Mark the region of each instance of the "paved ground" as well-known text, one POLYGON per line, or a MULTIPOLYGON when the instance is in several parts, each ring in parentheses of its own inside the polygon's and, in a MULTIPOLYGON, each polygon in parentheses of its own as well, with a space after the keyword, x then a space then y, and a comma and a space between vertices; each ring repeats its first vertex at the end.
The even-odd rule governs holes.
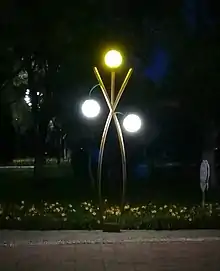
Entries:
MULTIPOLYGON (((81 271, 85 270, 108 271, 126 271, 148 271, 175 270, 180 271, 184 270, 189 271, 193 270, 204 271, 220 271, 220 240, 211 236, 211 232, 206 232, 197 233, 197 237, 191 237, 186 239, 177 237, 178 235, 182 236, 184 232, 171 232, 169 237, 165 238, 161 238, 165 234, 158 232, 158 239, 146 238, 142 241, 133 238, 124 240, 119 235, 105 234, 105 237, 94 243, 86 244, 82 242, 74 243, 72 242, 68 244, 67 240, 61 244, 51 242, 51 236, 46 243, 38 242, 39 243, 30 242, 29 243, 18 241, 10 242, 6 240, 0 244, 0 271, 15 270, 29 270, 33 271, 38 270, 42 271, 59 270, 72 270, 81 271), (106 242, 111 239, 111 243, 106 242)), ((188 234, 191 235, 196 235, 196 230, 188 234)), ((132 232, 125 232, 124 235, 132 235, 132 232)), ((0 232, 1 237, 6 236, 5 233, 0 232)), ((136 235, 141 235, 141 232, 137 232, 136 235)), ((101 236, 100 232, 95 234, 101 236)), ((152 233, 156 236, 157 232, 152 233)), ((30 237, 32 233, 28 233, 30 237)), ((35 231, 34 235, 38 234, 35 231)), ((12 232, 16 236, 14 232, 12 232)))

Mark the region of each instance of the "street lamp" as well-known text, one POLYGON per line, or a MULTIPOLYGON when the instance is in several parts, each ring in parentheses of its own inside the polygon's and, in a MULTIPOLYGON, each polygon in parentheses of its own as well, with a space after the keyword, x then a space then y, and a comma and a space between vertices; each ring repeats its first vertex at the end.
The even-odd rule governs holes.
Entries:
MULTIPOLYGON (((111 50, 106 53, 104 59, 105 63, 111 70, 111 85, 110 98, 97 68, 94 66, 94 72, 96 77, 99 84, 93 87, 89 94, 91 94, 92 90, 97 86, 99 86, 106 101, 107 105, 109 109, 109 113, 105 124, 101 140, 99 152, 98 166, 98 170, 97 174, 99 195, 100 215, 100 222, 103 227, 103 215, 102 190, 101 188, 103 158, 104 150, 107 136, 111 121, 113 120, 116 127, 117 135, 119 141, 122 163, 122 180, 123 184, 122 193, 121 204, 120 209, 122 214, 124 210, 125 198, 126 182, 127 178, 126 159, 125 147, 124 142, 122 131, 117 115, 116 109, 119 102, 130 78, 133 70, 130 68, 119 90, 115 96, 115 72, 117 68, 121 65, 123 61, 121 53, 115 50, 111 50)), ((97 117, 101 109, 99 105, 96 101, 92 99, 87 99, 82 105, 82 113, 88 118, 93 118, 97 117)), ((124 129, 128 132, 133 133, 137 132, 141 127, 141 119, 135 114, 129 114, 124 118, 123 123, 124 129)))

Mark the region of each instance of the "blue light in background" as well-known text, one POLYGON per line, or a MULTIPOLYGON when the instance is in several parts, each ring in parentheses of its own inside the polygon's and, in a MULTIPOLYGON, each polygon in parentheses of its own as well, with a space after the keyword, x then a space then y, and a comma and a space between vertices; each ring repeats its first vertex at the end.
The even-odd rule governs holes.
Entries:
POLYGON ((152 60, 150 65, 145 71, 146 76, 156 83, 159 83, 165 76, 167 72, 169 63, 169 57, 167 52, 163 49, 159 47, 157 47, 154 51, 152 56, 152 60))
POLYGON ((98 148, 95 148, 91 149, 91 156, 93 163, 98 163, 99 153, 99 149, 98 148))
POLYGON ((150 172, 149 171, 149 166, 146 164, 140 163, 138 164, 137 164, 134 170, 134 174, 136 178, 146 178, 148 177, 150 172))

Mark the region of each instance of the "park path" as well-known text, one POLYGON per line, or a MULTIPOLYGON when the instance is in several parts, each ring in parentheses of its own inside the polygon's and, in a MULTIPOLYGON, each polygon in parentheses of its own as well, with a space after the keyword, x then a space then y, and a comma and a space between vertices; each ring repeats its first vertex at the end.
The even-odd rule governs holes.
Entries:
MULTIPOLYGON (((29 270, 33 271, 38 270, 42 271, 47 270, 68 270, 81 271, 85 270, 108 271, 148 271, 175 270, 180 271, 184 270, 189 271, 202 270, 216 271, 220 271, 220 239, 214 236, 214 232, 202 232, 198 231, 188 232, 188 237, 186 232, 171 232, 169 237, 163 238, 169 233, 159 232, 148 233, 148 240, 146 236, 142 240, 133 238, 136 236, 146 235, 146 232, 128 232, 116 234, 104 234, 105 238, 100 239, 101 233, 90 233, 91 236, 99 236, 94 243, 94 237, 91 243, 88 239, 83 241, 82 235, 76 242, 64 240, 64 235, 67 236, 72 232, 67 233, 63 232, 55 239, 63 241, 58 242, 54 242, 54 232, 51 233, 27 232, 28 238, 32 235, 35 237, 31 240, 26 239, 22 241, 20 237, 16 243, 16 232, 0 232, 0 271, 15 270, 29 270), (36 234, 40 235, 49 236, 46 241, 42 239, 36 234), (6 240, 6 236, 14 239, 6 240), (133 235, 132 239, 128 237, 133 235), (126 234, 128 238, 125 240, 126 234)), ((89 233, 83 232, 85 238, 89 238, 89 233)))

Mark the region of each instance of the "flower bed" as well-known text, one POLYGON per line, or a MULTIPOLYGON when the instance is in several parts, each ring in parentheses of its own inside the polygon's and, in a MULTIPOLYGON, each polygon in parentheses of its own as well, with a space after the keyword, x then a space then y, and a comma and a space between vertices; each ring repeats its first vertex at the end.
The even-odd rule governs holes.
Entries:
MULTIPOLYGON (((212 204, 207 204, 204 209, 199 206, 181 206, 172 204, 166 205, 156 205, 151 202, 145 205, 137 206, 131 206, 127 204, 125 207, 125 211, 122 216, 118 206, 109 205, 106 199, 105 201, 103 218, 105 222, 118 222, 121 216, 121 224, 123 229, 141 229, 164 230, 209 228, 220 229, 220 206, 218 203, 212 204)), ((7 205, 5 204, 0 204, 0 228, 3 229, 47 230, 60 229, 86 229, 88 230, 100 228, 100 220, 99 208, 92 201, 84 202, 79 205, 74 205, 70 203, 55 202, 53 203, 43 201, 37 204, 32 204, 22 201, 20 203, 7 205)))

